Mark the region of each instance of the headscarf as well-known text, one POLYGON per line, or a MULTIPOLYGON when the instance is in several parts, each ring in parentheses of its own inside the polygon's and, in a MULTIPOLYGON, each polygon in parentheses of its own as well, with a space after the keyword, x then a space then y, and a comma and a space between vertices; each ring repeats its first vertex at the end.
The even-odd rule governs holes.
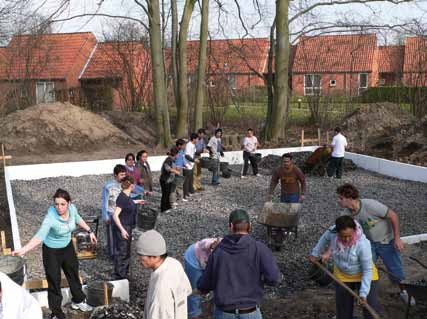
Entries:
POLYGON ((215 242, 219 241, 219 242, 223 239, 221 238, 206 238, 195 243, 195 253, 196 257, 199 262, 201 268, 205 270, 209 257, 213 250, 212 251, 212 246, 215 242))
POLYGON ((356 228, 354 232, 353 233, 352 239, 350 241, 346 242, 342 240, 341 239, 338 233, 337 232, 336 239, 336 246, 338 251, 344 251, 344 250, 349 248, 356 244, 357 241, 359 240, 363 233, 363 231, 359 223, 355 220, 356 228))

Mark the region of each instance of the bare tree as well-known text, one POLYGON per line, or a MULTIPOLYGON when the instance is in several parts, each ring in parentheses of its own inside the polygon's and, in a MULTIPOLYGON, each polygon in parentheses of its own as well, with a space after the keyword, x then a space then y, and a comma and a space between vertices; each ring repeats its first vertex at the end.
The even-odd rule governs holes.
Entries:
POLYGON ((209 0, 203 0, 202 5, 201 14, 202 12, 201 21, 200 31, 199 48, 199 58, 197 74, 197 82, 196 95, 194 107, 194 114, 193 131, 195 131, 203 125, 203 98, 205 93, 205 89, 206 85, 205 80, 207 53, 208 28, 209 12, 209 0))

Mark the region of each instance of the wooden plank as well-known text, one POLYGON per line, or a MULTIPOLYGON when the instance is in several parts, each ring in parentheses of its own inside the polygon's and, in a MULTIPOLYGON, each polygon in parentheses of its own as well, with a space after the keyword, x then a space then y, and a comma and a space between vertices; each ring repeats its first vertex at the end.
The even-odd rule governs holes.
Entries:
MULTIPOLYGON (((23 287, 26 289, 46 289, 48 288, 48 284, 46 279, 34 279, 32 280, 31 280, 24 282, 23 287)), ((70 287, 66 278, 61 278, 61 288, 65 288, 70 287)), ((80 277, 81 284, 83 281, 83 280, 82 276, 78 276, 80 277)))

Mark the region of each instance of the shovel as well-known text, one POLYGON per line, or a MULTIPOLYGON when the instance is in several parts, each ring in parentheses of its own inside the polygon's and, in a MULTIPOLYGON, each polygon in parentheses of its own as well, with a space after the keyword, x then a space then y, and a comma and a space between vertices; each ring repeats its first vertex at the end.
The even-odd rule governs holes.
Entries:
POLYGON ((368 304, 363 304, 361 298, 351 289, 343 282, 340 280, 334 275, 323 265, 317 261, 312 262, 327 274, 338 284, 342 287, 356 299, 362 306, 366 308, 367 311, 371 314, 374 319, 381 319, 381 318, 377 312, 368 304))

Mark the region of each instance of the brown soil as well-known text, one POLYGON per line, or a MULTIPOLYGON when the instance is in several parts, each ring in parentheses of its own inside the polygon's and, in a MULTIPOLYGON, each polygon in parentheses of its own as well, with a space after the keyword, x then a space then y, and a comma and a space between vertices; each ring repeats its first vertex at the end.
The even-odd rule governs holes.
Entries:
POLYGON ((100 116, 68 103, 53 103, 51 104, 41 104, 19 111, 10 114, 0 121, 0 127, 2 127, 0 134, 0 142, 4 144, 8 153, 14 155, 27 156, 33 154, 56 154, 72 152, 86 153, 90 151, 99 150, 112 145, 129 145, 138 143, 135 139, 116 127, 104 118, 100 116))
POLYGON ((359 108, 351 114, 343 121, 342 126, 349 141, 351 151, 362 153, 423 166, 427 166, 427 117, 418 121, 408 113, 401 109, 399 105, 391 103, 375 103, 365 105, 359 108))

